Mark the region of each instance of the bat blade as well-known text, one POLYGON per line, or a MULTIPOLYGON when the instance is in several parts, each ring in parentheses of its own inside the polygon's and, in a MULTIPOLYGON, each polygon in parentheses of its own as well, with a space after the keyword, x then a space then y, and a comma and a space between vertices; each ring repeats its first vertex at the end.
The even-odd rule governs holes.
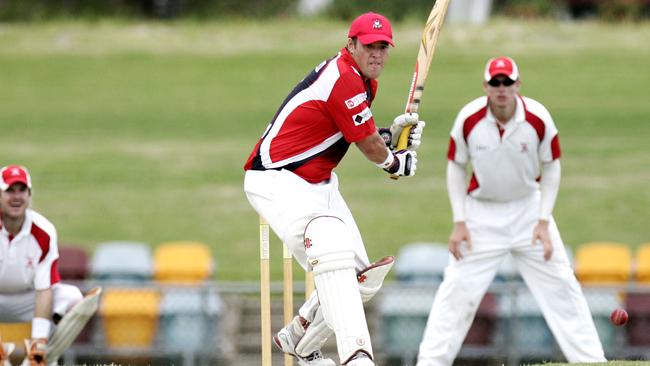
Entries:
MULTIPOLYGON (((436 0, 423 30, 419 49, 412 80, 409 90, 408 97, 405 109, 405 113, 417 113, 420 105, 425 83, 433 57, 446 12, 451 0, 436 0)), ((398 140, 396 151, 407 149, 408 143, 408 136, 412 127, 403 129, 398 140)), ((391 178, 398 179, 397 175, 391 175, 391 178)))

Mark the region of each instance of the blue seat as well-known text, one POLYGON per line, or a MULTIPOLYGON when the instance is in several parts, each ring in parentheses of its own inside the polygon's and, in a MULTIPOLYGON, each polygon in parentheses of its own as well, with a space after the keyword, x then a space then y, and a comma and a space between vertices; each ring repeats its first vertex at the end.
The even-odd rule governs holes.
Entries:
POLYGON ((498 342, 516 346, 519 353, 525 355, 535 358, 539 357, 548 359, 553 357, 557 350, 552 333, 546 323, 542 313, 533 296, 527 288, 524 288, 515 294, 503 295, 498 300, 498 313, 499 319, 496 334, 502 338, 498 342), (513 300, 512 296, 516 296, 513 300))
POLYGON ((612 310, 619 308, 623 308, 623 302, 617 290, 612 288, 584 287, 583 293, 587 302, 599 336, 603 345, 605 352, 611 354, 616 351, 616 337, 617 331, 609 319, 612 310))
POLYGON ((144 243, 124 241, 111 241, 98 244, 92 258, 92 275, 95 279, 109 281, 146 281, 152 279, 153 269, 153 265, 152 254, 150 246, 144 243))
POLYGON ((222 307, 221 299, 217 291, 198 287, 178 287, 166 289, 162 299, 160 318, 161 341, 163 346, 168 349, 175 349, 197 351, 202 349, 213 353, 219 340, 219 323, 222 307))
POLYGON ((392 357, 397 357, 405 359, 416 357, 436 291, 436 287, 425 288, 420 286, 387 287, 381 291, 378 306, 381 322, 382 350, 392 357))
POLYGON ((445 269, 449 260, 449 253, 447 245, 438 243, 412 243, 402 247, 397 256, 395 266, 396 280, 410 282, 424 282, 429 283, 442 281, 445 269))

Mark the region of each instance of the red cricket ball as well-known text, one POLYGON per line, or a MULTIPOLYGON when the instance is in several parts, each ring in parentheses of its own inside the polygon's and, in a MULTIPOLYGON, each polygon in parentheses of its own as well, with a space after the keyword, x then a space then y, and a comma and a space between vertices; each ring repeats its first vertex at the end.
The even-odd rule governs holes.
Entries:
POLYGON ((616 309, 611 313, 610 318, 611 322, 616 326, 621 326, 627 323, 628 319, 628 313, 623 309, 618 308, 620 309, 616 309))

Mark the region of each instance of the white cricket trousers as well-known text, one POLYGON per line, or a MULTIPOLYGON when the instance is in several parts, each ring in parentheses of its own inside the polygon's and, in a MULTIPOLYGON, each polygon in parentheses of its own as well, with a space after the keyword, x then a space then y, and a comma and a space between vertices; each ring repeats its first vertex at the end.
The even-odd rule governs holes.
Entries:
POLYGON ((304 244, 304 234, 307 223, 316 216, 328 215, 337 217, 343 221, 349 229, 353 240, 356 270, 359 271, 367 267, 370 263, 358 228, 346 203, 338 190, 338 179, 334 171, 328 183, 312 184, 304 180, 288 170, 276 170, 258 171, 250 170, 245 173, 244 189, 248 199, 253 208, 265 219, 276 234, 280 238, 303 268, 308 269, 307 257, 304 244))
MULTIPOLYGON (((30 322, 34 316, 35 296, 35 291, 6 294, 0 294, 0 322, 30 322)), ((82 300, 83 296, 80 290, 75 286, 61 283, 57 283, 51 286, 53 297, 53 301, 52 312, 63 316, 77 303, 82 300)))
POLYGON ((549 227, 553 248, 552 258, 547 262, 543 259, 543 248, 541 244, 531 245, 533 229, 538 221, 540 194, 537 192, 531 196, 511 202, 497 202, 483 201, 468 197, 466 201, 467 224, 471 234, 472 250, 468 252, 466 245, 462 244, 464 258, 458 261, 450 254, 450 263, 445 270, 444 279, 436 294, 419 351, 417 366, 448 366, 452 364, 473 321, 477 308, 494 277, 499 265, 507 254, 511 254, 516 266, 541 309, 548 325, 568 362, 605 362, 604 352, 586 301, 568 260, 557 226, 552 218, 549 227))

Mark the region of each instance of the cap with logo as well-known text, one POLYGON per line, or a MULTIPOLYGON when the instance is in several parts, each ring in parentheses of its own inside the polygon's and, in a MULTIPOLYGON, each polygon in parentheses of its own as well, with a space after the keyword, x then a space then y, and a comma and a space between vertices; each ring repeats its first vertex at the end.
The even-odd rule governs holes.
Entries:
POLYGON ((25 184, 30 190, 32 187, 31 182, 31 178, 27 169, 24 167, 17 165, 11 165, 3 167, 0 171, 0 189, 5 192, 12 184, 19 183, 25 184))
POLYGON ((368 12, 357 17, 352 23, 348 33, 348 37, 352 38, 356 37, 362 44, 369 44, 380 41, 384 41, 395 47, 392 37, 392 27, 388 19, 379 13, 368 12))
POLYGON ((512 58, 502 56, 490 59, 487 63, 485 68, 484 77, 485 81, 489 81, 494 77, 498 75, 503 75, 515 81, 519 79, 519 73, 518 68, 515 62, 512 58))

